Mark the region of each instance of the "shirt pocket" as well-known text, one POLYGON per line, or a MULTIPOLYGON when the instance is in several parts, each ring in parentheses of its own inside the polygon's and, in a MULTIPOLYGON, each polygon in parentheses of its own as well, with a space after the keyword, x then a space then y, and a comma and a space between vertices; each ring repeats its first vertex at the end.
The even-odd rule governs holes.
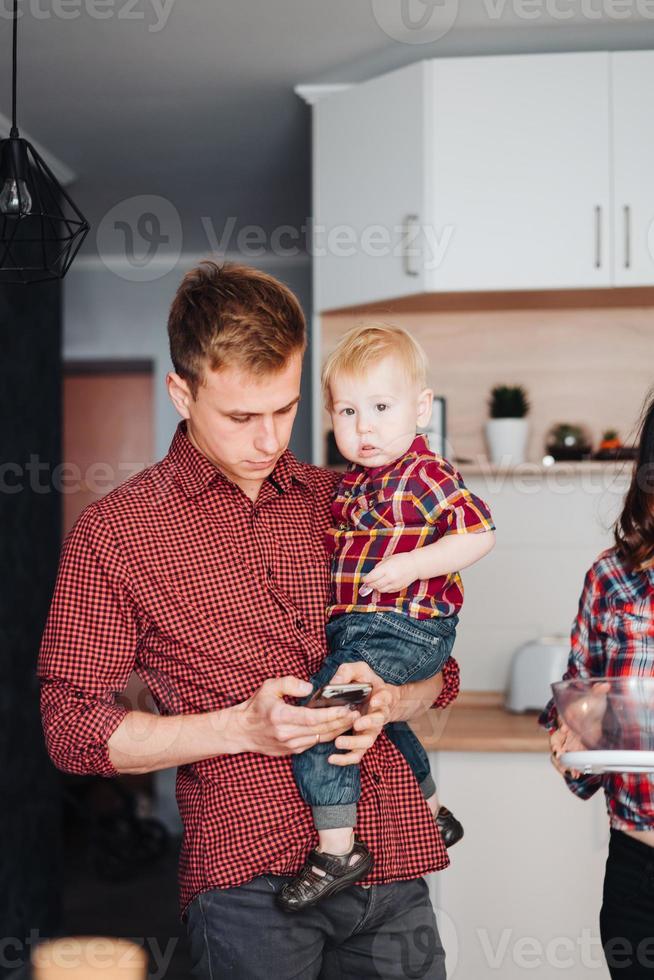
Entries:
POLYGON ((430 629, 415 626, 408 617, 391 612, 377 613, 359 615, 371 620, 370 627, 359 640, 354 640, 352 646, 378 675, 391 684, 404 684, 410 681, 430 677, 440 669, 452 650, 455 636, 455 620, 441 625, 438 621, 430 622, 430 629))
POLYGON ((348 521, 354 529, 389 528, 395 527, 398 522, 394 509, 395 495, 387 488, 364 495, 360 495, 353 500, 348 521))
POLYGON ((623 673, 627 672, 645 675, 654 674, 654 606, 651 600, 646 599, 630 602, 613 602, 605 606, 597 615, 597 629, 601 637, 605 653, 606 672, 608 676, 618 676, 623 673))

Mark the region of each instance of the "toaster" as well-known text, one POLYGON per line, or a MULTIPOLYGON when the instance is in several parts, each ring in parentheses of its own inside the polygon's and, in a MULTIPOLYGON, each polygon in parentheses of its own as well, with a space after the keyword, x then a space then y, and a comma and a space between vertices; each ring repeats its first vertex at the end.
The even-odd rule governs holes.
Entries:
POLYGON ((513 655, 505 706, 510 712, 522 712, 530 710, 541 710, 551 698, 551 684, 561 679, 567 668, 570 649, 569 638, 562 636, 545 636, 526 643, 518 648, 513 655))

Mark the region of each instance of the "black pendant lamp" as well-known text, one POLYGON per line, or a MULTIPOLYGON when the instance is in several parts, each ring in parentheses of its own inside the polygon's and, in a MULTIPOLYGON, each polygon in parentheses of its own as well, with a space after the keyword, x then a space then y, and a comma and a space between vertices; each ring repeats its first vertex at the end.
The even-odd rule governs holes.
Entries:
POLYGON ((20 137, 16 122, 17 46, 17 0, 13 1, 12 125, 9 138, 0 141, 0 283, 16 283, 25 284, 64 278, 89 230, 88 222, 58 182, 47 164, 28 141, 20 137))

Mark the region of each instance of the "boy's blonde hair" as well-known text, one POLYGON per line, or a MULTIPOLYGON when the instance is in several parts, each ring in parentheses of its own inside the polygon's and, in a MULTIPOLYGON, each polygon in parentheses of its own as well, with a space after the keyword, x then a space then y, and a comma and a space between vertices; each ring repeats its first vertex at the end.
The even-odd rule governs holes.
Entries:
POLYGON ((426 387, 427 371, 427 359, 423 349, 407 330, 390 324, 373 322, 360 324, 350 330, 342 337, 334 351, 328 357, 323 368, 321 382, 324 403, 328 410, 332 408, 331 385, 337 375, 361 376, 371 367, 390 355, 395 356, 402 366, 408 378, 420 391, 426 387))

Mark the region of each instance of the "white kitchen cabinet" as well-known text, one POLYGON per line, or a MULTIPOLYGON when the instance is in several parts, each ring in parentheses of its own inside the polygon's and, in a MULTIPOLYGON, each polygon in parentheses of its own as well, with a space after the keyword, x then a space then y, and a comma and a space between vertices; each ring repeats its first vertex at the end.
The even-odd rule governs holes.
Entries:
POLYGON ((316 309, 339 308, 386 296, 405 296, 426 291, 427 285, 416 243, 406 241, 406 228, 413 237, 416 223, 424 208, 424 171, 427 153, 425 105, 428 93, 425 81, 427 66, 422 62, 322 99, 314 109, 314 256, 316 309))
POLYGON ((652 177, 654 170, 654 132, 651 121, 651 94, 654 90, 654 52, 650 51, 616 52, 611 56, 613 149, 613 218, 615 233, 615 285, 651 285, 654 281, 654 184, 652 177))
POLYGON ((537 980, 549 980, 558 975, 582 980, 609 980, 600 945, 598 920, 608 842, 608 822, 602 793, 585 802, 571 795, 544 753, 507 753, 442 752, 429 754, 441 801, 452 809, 465 826, 465 838, 450 851, 451 867, 428 878, 447 959, 448 980, 523 980, 527 975, 537 980))
POLYGON ((319 100, 314 111, 314 211, 316 226, 315 287, 318 311, 432 291, 509 290, 605 286, 610 284, 609 111, 609 54, 591 53, 437 59, 416 64, 319 100))
MULTIPOLYGON (((431 97, 429 155, 424 220, 450 239, 440 262, 426 272, 428 291, 513 290, 607 286, 610 281, 609 230, 609 82, 608 53, 444 59, 428 62, 428 89, 431 97)), ((424 262, 432 264, 432 256, 427 249, 424 262)))

